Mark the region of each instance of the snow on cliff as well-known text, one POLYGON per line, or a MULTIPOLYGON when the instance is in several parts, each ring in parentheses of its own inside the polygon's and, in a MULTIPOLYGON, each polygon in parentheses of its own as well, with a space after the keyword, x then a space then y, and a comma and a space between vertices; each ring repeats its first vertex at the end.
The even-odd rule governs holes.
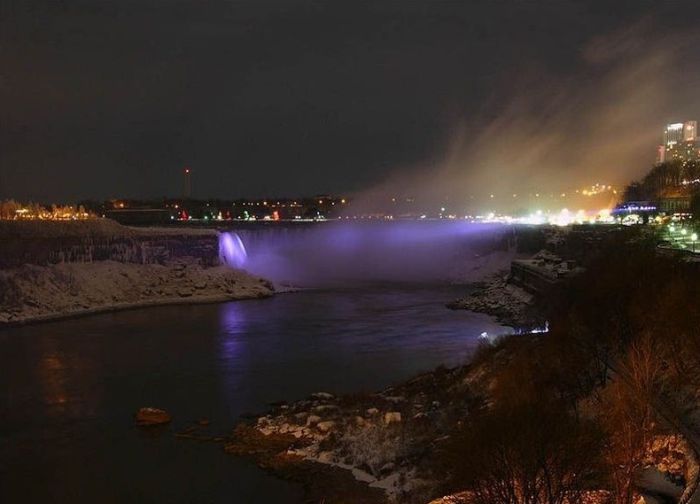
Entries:
POLYGON ((221 301, 237 299, 265 297, 272 295, 274 289, 268 282, 243 272, 223 266, 205 267, 196 261, 184 259, 166 264, 129 264, 111 261, 88 263, 67 263, 45 266, 26 264, 20 267, 0 270, 0 325, 50 319, 80 314, 139 306, 166 304, 221 301))

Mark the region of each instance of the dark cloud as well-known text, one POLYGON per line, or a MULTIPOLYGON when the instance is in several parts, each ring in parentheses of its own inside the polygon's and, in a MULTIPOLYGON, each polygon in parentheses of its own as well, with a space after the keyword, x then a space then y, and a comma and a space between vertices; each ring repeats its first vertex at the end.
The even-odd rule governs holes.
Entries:
MULTIPOLYGON (((614 87, 623 81, 609 75, 639 71, 645 78, 659 60, 639 58, 640 47, 656 40, 665 49, 668 39, 697 22, 691 2, 627 2, 525 1, 294 2, 179 0, 109 0, 36 2, 8 0, 0 4, 0 196, 42 199, 178 194, 180 167, 193 166, 195 195, 224 197, 358 191, 388 177, 402 178, 404 167, 444 166, 446 157, 468 158, 465 138, 474 139, 476 118, 486 131, 515 124, 524 135, 503 135, 502 147, 541 160, 557 137, 528 142, 538 131, 570 122, 568 112, 615 95, 609 88, 599 99, 588 90, 580 97, 575 88, 582 78, 614 87), (625 33, 641 19, 648 20, 640 40, 625 33), (642 68, 625 66, 624 58, 631 54, 642 68)), ((657 130, 676 110, 661 99, 653 114, 623 118, 652 122, 643 132, 657 130)), ((665 89, 648 88, 625 102, 625 115, 635 103, 665 89)), ((513 171, 530 177, 519 160, 513 171)), ((486 161, 459 170, 476 172, 486 161)), ((605 117, 606 123, 615 129, 615 117, 605 117)), ((642 133, 633 148, 642 149, 642 133)), ((582 141, 571 148, 586 151, 582 141)), ((596 119, 586 113, 584 125, 596 119)), ((620 168, 627 175, 637 167, 620 168)))

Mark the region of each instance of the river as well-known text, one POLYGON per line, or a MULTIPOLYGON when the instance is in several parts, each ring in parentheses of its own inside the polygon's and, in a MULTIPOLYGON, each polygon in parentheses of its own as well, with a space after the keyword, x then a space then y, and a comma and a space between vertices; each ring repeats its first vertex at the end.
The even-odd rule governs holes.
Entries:
POLYGON ((227 433, 243 413, 264 411, 271 401, 300 399, 317 390, 338 393, 376 390, 442 364, 453 365, 466 361, 482 332, 500 332, 500 328, 490 317, 463 311, 446 310, 443 303, 465 292, 465 286, 388 284, 377 286, 304 291, 268 299, 217 304, 148 308, 0 330, 0 502, 107 503, 139 502, 178 503, 294 503, 302 501, 301 489, 267 475, 248 460, 226 455, 220 445, 178 440, 171 434, 203 416, 211 419, 210 432, 227 433), (133 413, 146 404, 164 408, 173 414, 173 424, 159 436, 133 427, 133 413))

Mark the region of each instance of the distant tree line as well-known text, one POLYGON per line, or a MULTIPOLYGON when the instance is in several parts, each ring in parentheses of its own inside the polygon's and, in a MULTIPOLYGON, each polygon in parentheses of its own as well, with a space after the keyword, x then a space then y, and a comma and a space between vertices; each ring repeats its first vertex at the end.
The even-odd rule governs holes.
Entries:
POLYGON ((655 200, 661 197, 670 190, 676 190, 681 187, 685 187, 692 192, 697 192, 696 188, 700 188, 700 163, 696 161, 688 161, 675 160, 655 165, 640 181, 635 181, 626 187, 624 194, 624 201, 640 201, 655 200))

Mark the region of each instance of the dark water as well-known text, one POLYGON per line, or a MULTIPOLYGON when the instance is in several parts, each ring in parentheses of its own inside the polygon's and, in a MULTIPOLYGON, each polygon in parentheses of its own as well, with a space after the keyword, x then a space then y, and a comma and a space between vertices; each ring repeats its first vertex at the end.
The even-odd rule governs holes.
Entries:
POLYGON ((444 309, 444 302, 464 292, 464 287, 405 287, 314 291, 276 296, 272 299, 213 305, 163 307, 115 313, 0 331, 0 503, 28 502, 173 503, 292 503, 301 501, 301 489, 268 476, 247 460, 225 455, 220 445, 177 440, 171 434, 202 416, 211 418, 214 434, 228 431, 241 413, 261 411, 272 401, 297 399, 318 390, 340 393, 378 389, 441 364, 453 365, 465 361, 482 331, 498 332, 498 326, 485 316, 444 309), (156 437, 132 427, 132 413, 145 404, 166 408, 175 417, 171 429, 156 437))

